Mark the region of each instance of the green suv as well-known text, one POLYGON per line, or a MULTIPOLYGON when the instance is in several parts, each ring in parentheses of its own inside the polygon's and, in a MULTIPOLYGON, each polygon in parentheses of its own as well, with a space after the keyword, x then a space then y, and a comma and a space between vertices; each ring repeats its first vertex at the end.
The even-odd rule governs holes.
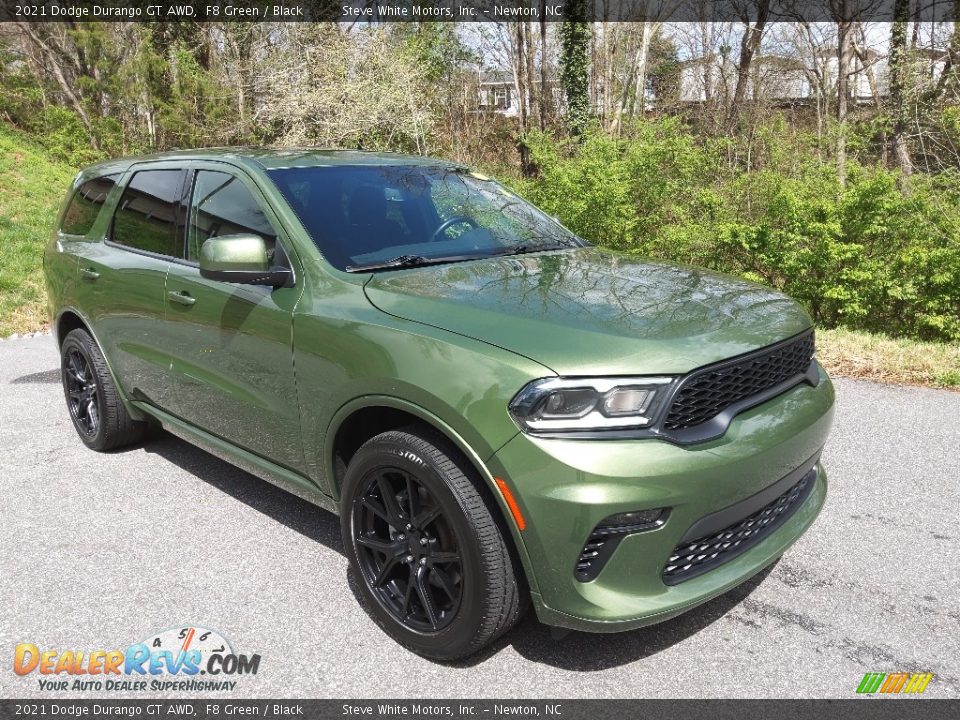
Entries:
POLYGON ((427 657, 450 660, 472 654, 512 627, 531 602, 544 624, 588 631, 622 631, 669 619, 734 587, 773 563, 815 521, 828 487, 819 459, 832 419, 835 391, 815 357, 811 319, 797 303, 764 287, 696 268, 665 264, 595 248, 499 184, 458 164, 407 156, 333 151, 226 149, 170 153, 101 163, 78 174, 43 260, 68 410, 81 440, 95 451, 136 443, 155 424, 340 516, 344 547, 371 615, 398 642, 427 657))

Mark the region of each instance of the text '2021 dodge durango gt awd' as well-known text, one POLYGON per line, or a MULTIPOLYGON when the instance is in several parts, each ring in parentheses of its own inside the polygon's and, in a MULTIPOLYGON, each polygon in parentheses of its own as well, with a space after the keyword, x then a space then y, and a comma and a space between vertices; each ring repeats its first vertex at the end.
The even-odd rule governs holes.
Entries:
POLYGON ((770 565, 812 524, 824 502, 828 482, 819 461, 832 419, 835 392, 815 357, 812 320, 794 301, 761 286, 709 272, 596 249, 501 185, 458 164, 405 156, 333 151, 224 149, 173 153, 101 163, 77 175, 45 255, 45 271, 69 414, 84 444, 101 451, 135 442, 154 423, 340 516, 344 546, 375 620, 398 642, 427 657, 452 660, 475 652, 509 629, 531 602, 543 623, 601 633, 630 629, 671 618, 734 587, 770 565))

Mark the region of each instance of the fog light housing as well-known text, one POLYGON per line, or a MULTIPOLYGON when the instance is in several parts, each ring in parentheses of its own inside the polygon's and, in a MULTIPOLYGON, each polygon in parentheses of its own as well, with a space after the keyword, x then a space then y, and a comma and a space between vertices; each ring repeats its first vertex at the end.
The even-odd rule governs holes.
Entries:
POLYGON ((665 508, 657 508, 648 510, 625 512, 612 515, 606 518, 597 526, 597 530, 607 530, 619 532, 628 532, 635 527, 641 529, 645 526, 655 524, 665 512, 665 508))
POLYGON ((597 577, 623 538, 633 534, 656 530, 664 525, 669 514, 669 507, 644 510, 623 512, 608 516, 595 527, 583 547, 577 561, 574 572, 576 579, 582 582, 589 582, 597 577))

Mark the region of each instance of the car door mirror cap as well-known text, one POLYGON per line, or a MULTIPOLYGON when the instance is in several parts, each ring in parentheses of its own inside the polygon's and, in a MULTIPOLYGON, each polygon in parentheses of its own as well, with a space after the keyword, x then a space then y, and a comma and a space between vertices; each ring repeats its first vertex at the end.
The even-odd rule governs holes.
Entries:
POLYGON ((264 285, 279 287, 291 284, 293 272, 286 268, 270 266, 265 241, 261 236, 253 234, 235 234, 210 238, 203 243, 200 250, 199 267, 201 276, 208 279, 241 284, 264 285))

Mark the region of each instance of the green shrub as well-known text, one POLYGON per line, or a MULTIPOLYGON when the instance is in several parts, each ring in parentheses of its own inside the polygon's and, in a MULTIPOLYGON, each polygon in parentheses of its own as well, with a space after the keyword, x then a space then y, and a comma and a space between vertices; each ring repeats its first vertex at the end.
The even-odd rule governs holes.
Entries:
POLYGON ((577 143, 537 135, 529 143, 541 175, 535 180, 517 180, 517 189, 585 238, 610 248, 705 266, 742 276, 779 288, 805 304, 818 324, 947 341, 960 341, 960 175, 912 176, 904 193, 897 173, 848 161, 846 187, 839 185, 835 165, 819 160, 814 138, 789 134, 778 120, 759 128, 747 149, 739 138, 702 144, 675 119, 641 122, 623 139, 596 133, 577 143))

